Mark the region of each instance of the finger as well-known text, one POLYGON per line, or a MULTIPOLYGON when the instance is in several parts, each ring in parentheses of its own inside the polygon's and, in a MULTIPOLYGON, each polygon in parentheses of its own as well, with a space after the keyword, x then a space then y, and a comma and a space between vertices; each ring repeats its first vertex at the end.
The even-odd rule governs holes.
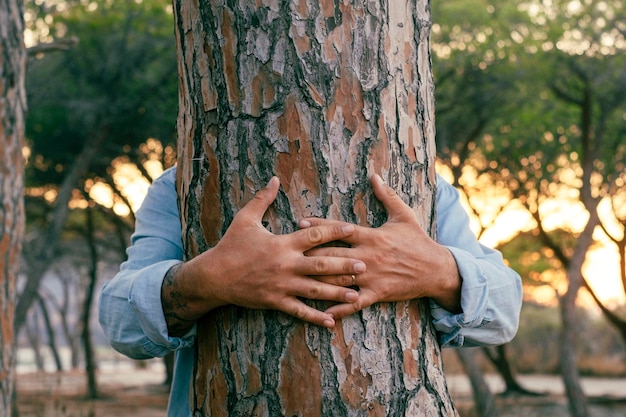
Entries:
POLYGON ((342 275, 333 275, 311 276, 311 277, 321 282, 337 286, 346 287, 356 287, 357 281, 357 274, 344 274, 342 275))
POLYGON ((334 327, 335 321, 332 315, 318 310, 305 304, 301 301, 295 298, 290 298, 284 302, 280 310, 285 313, 307 322, 320 326, 328 328, 334 327))
POLYGON ((354 249, 350 247, 340 246, 324 246, 311 249, 305 252, 306 256, 324 257, 347 258, 356 258, 353 253, 354 249))
POLYGON ((313 226, 293 232, 293 238, 296 239, 295 245, 303 251, 303 252, 320 245, 335 241, 340 241, 349 238, 356 230, 356 226, 352 224, 343 222, 333 222, 335 223, 318 226, 313 226))
POLYGON ((393 189, 384 183, 382 179, 378 174, 374 174, 371 178, 372 185, 375 196, 379 199, 386 209, 389 216, 390 217, 400 216, 409 213, 414 216, 413 210, 399 197, 393 189))
POLYGON ((310 218, 305 218, 300 221, 299 223, 299 227, 303 229, 308 228, 313 226, 330 225, 334 225, 345 222, 342 222, 337 220, 333 220, 314 217, 308 217, 310 218))
POLYGON ((324 312, 337 319, 343 318, 353 314, 370 306, 375 302, 371 294, 367 292, 363 291, 359 294, 359 298, 357 302, 349 303, 343 303, 337 304, 329 308, 324 312))
POLYGON ((323 275, 342 275, 361 274, 367 270, 365 263, 357 259, 351 258, 336 257, 316 256, 307 256, 301 258, 295 268, 296 272, 302 275, 314 276, 323 275))
POLYGON ((340 303, 353 303, 358 301, 359 295, 357 291, 353 289, 329 284, 310 279, 307 280, 307 285, 301 287, 294 291, 295 296, 311 300, 330 301, 340 303))
POLYGON ((280 184, 279 178, 275 176, 271 178, 266 187, 256 192, 254 196, 240 211, 251 215, 256 220, 261 221, 265 213, 275 199, 277 195, 280 184))

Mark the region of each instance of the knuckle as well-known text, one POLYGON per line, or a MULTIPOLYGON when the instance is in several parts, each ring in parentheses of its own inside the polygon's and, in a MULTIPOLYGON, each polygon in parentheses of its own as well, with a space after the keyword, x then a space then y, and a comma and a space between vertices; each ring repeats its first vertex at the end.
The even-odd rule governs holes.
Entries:
POLYGON ((321 259, 315 259, 313 265, 313 269, 316 275, 323 275, 327 274, 329 270, 329 266, 328 263, 321 259))
POLYGON ((345 287, 353 285, 352 284, 352 275, 343 275, 341 276, 340 285, 345 287))
POLYGON ((323 291, 322 290, 321 285, 313 285, 312 287, 308 289, 307 296, 307 298, 312 299, 319 299, 322 295, 323 291))
POLYGON ((323 242, 323 235, 319 228, 315 227, 311 227, 313 228, 306 229, 308 242, 312 245, 317 245, 323 242))
POLYGON ((303 306, 298 306, 293 310, 292 315, 295 317, 302 320, 306 320, 308 316, 307 313, 306 308, 303 306))

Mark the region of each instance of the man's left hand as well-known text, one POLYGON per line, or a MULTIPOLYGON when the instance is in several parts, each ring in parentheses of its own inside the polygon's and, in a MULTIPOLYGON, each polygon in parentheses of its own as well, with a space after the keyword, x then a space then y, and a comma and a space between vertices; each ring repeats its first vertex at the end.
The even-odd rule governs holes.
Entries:
MULTIPOLYGON (((367 271, 354 277, 350 275, 326 276, 317 277, 320 281, 348 287, 354 285, 359 287, 359 299, 353 303, 340 303, 329 308, 326 312, 337 318, 345 317, 378 302, 393 302, 425 297, 429 297, 451 312, 457 313, 461 311, 460 302, 461 280, 455 260, 450 251, 430 238, 421 227, 414 212, 378 175, 374 175, 371 180, 374 193, 384 206, 388 214, 388 221, 379 228, 357 227, 357 231, 343 241, 348 247, 319 247, 306 252, 312 256, 335 256, 359 259, 367 265, 367 271)), ((332 223, 332 219, 306 218, 299 223, 302 228, 332 223)))

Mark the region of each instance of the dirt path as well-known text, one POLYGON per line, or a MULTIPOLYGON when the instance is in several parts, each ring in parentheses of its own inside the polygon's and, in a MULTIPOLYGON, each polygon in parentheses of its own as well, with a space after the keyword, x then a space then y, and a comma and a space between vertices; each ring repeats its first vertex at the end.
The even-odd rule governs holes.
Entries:
MULTIPOLYGON (((85 400, 85 375, 80 372, 48 373, 30 373, 18 375, 17 386, 20 417, 164 417, 167 403, 167 389, 162 383, 164 377, 161 369, 122 369, 121 370, 101 372, 98 377, 102 398, 94 401, 85 400)), ((567 402, 563 394, 562 382, 559 377, 546 375, 520 376, 521 385, 529 389, 546 393, 543 397, 497 397, 496 404, 500 417, 569 417, 567 402)), ((584 378, 582 382, 585 390, 590 397, 591 415, 595 417, 626 417, 626 379, 584 378)), ((465 375, 452 375, 447 378, 449 388, 461 417, 479 417, 473 412, 470 386, 465 375)), ((502 388, 499 378, 488 375, 487 381, 494 392, 500 392, 502 388)))
MULTIPOLYGON (((568 405, 562 380, 560 376, 548 375, 520 375, 517 380, 523 387, 534 392, 542 394, 537 396, 496 396, 496 407, 498 411, 499 417, 570 417, 568 405)), ((590 415, 594 417, 626 417, 626 378, 581 378, 581 384, 589 399, 590 415)), ((470 382, 465 375, 453 375, 447 377, 448 386, 461 417, 479 417, 474 411, 470 382)), ((486 375, 486 381, 494 393, 501 393, 505 388, 500 378, 494 375, 486 375)))
POLYGON ((162 373, 157 373, 153 370, 137 369, 103 373, 98 374, 98 384, 102 398, 95 400, 86 400, 86 376, 81 372, 45 373, 18 374, 17 383, 19 417, 166 417, 168 388, 162 384, 163 378, 162 373))

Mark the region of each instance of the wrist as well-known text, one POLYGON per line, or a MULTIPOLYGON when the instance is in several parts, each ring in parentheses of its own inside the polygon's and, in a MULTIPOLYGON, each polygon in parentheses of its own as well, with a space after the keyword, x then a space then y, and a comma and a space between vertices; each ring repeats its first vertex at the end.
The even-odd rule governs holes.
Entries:
POLYGON ((185 300, 188 306, 189 312, 196 320, 212 310, 229 303, 221 298, 219 290, 222 286, 219 281, 219 277, 224 275, 220 270, 220 263, 211 258, 212 249, 209 250, 184 263, 181 268, 178 278, 178 285, 181 295, 185 300))
POLYGON ((169 269, 164 278, 161 289, 161 303, 170 336, 179 337, 187 333, 198 319, 213 309, 223 305, 216 298, 207 295, 207 288, 210 288, 203 272, 202 264, 199 265, 197 261, 192 260, 185 263, 180 263, 169 269))
POLYGON ((430 298, 432 299, 444 308, 452 313, 462 313, 461 302, 461 291, 462 281, 455 258, 449 250, 444 246, 440 246, 441 250, 441 255, 436 257, 438 264, 434 269, 436 272, 436 280, 437 284, 430 298))

